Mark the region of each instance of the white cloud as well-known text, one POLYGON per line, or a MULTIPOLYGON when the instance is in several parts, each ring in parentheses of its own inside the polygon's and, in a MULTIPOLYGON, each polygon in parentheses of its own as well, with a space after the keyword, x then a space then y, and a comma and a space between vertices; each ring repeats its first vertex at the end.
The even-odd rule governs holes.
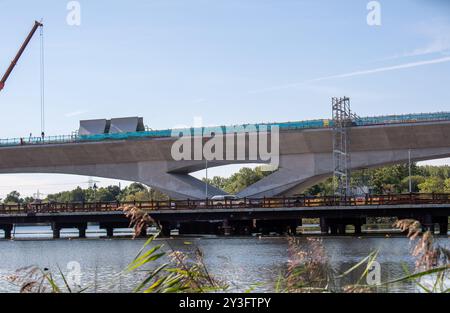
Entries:
POLYGON ((66 117, 73 117, 78 116, 84 114, 88 112, 87 110, 78 110, 80 111, 75 111, 66 113, 65 116, 66 117))
POLYGON ((447 22, 441 21, 436 21, 432 22, 429 22, 426 24, 423 23, 418 26, 416 32, 421 35, 425 37, 428 43, 422 47, 409 51, 386 58, 384 60, 396 59, 400 58, 409 57, 423 56, 431 54, 435 54, 448 55, 450 52, 450 27, 447 22))

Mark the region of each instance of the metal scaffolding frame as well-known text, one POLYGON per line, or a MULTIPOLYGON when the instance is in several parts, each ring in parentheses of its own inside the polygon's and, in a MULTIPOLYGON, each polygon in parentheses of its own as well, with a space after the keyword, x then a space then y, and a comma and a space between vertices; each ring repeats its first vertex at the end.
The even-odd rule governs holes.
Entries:
POLYGON ((333 170, 335 195, 345 199, 351 195, 351 188, 350 184, 351 172, 350 130, 350 129, 358 118, 356 115, 351 112, 350 103, 350 98, 346 97, 341 98, 334 97, 332 100, 333 137, 333 170))

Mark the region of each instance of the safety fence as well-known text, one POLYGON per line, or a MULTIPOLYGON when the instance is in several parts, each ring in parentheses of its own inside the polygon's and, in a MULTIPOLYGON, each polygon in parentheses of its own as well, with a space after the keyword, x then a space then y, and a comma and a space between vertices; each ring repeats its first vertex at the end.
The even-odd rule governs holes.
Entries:
MULTIPOLYGON (((28 137, 0 139, 0 147, 10 146, 27 145, 57 144, 83 142, 111 140, 117 140, 145 138, 153 138, 179 136, 179 134, 188 135, 219 133, 223 134, 259 131, 264 131, 269 130, 275 126, 282 130, 289 130, 327 128, 333 127, 333 121, 328 119, 313 120, 278 123, 265 123, 228 126, 176 129, 152 130, 133 132, 100 134, 80 135, 75 132, 71 135, 50 136, 36 137, 28 137)), ((354 126, 384 125, 388 124, 411 123, 439 121, 450 121, 450 112, 440 112, 438 113, 426 113, 369 117, 361 117, 354 120, 354 126)))
POLYGON ((125 207, 130 206, 139 208, 145 211, 190 210, 194 211, 202 209, 214 210, 215 209, 254 209, 259 208, 266 209, 289 208, 311 208, 334 207, 340 207, 385 206, 414 205, 437 204, 448 204, 450 207, 450 194, 441 194, 409 193, 407 194, 371 195, 343 198, 330 196, 322 197, 301 196, 252 199, 248 198, 238 199, 214 200, 210 199, 200 200, 176 200, 154 201, 144 201, 122 202, 117 201, 105 202, 71 202, 63 203, 49 202, 25 204, 4 204, 0 205, 0 214, 18 214, 55 213, 98 212, 106 212, 123 211, 125 207))

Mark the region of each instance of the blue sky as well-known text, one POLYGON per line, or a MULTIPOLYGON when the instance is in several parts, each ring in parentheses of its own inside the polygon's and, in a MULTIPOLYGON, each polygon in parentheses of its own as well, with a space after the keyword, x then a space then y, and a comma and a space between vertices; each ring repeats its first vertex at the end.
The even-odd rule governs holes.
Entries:
MULTIPOLYGON (((44 18, 45 29, 46 93, 46 131, 47 135, 68 134, 77 129, 79 119, 143 116, 146 124, 153 128, 166 128, 181 125, 192 125, 195 117, 200 116, 207 125, 328 118, 330 114, 330 97, 346 95, 351 97, 353 110, 361 116, 418 112, 450 111, 450 2, 441 0, 381 0, 381 26, 367 25, 367 0, 334 1, 266 0, 208 0, 110 1, 90 0, 81 1, 81 26, 69 26, 66 21, 68 1, 40 1, 0 0, 0 71, 4 71, 31 27, 34 19, 44 18)), ((39 39, 36 35, 0 95, 2 138, 24 136, 40 132, 39 79, 39 39)), ((7 191, 15 189, 31 195, 39 184, 44 192, 67 189, 74 185, 86 182, 88 178, 62 175, 4 175, 0 187, 0 197, 7 191)), ((218 170, 209 174, 229 174, 231 169, 218 170)), ((113 183, 102 179, 100 184, 113 183)))

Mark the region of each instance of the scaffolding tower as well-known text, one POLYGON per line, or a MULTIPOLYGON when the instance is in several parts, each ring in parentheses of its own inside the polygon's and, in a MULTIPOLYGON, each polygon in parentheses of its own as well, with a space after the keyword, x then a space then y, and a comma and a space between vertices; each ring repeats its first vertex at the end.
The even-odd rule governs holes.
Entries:
POLYGON ((334 181, 335 195, 343 199, 345 199, 351 195, 351 188, 350 184, 351 170, 350 135, 350 129, 354 124, 358 117, 351 112, 350 103, 350 99, 347 97, 340 98, 334 97, 332 101, 333 137, 333 167, 334 181))

